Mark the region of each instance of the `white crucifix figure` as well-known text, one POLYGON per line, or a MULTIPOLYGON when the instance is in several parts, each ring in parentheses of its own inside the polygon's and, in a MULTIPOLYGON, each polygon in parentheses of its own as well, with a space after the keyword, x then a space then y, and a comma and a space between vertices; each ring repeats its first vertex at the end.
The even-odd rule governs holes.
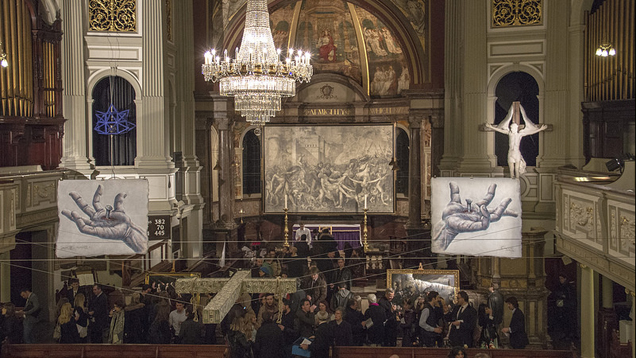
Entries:
POLYGON ((242 293, 261 293, 272 292, 280 299, 285 293, 292 293, 297 290, 296 283, 296 279, 292 278, 283 279, 279 278, 250 278, 250 271, 238 271, 230 278, 188 278, 178 279, 175 284, 175 289, 177 293, 188 293, 192 294, 211 293, 217 293, 214 297, 203 310, 202 319, 202 323, 207 324, 216 324, 220 323, 230 310, 242 293))
POLYGON ((489 123, 485 123, 485 128, 508 135, 509 139, 508 164, 511 178, 518 178, 526 172, 526 163, 520 150, 520 144, 523 137, 537 133, 542 131, 548 129, 548 125, 544 124, 537 126, 529 119, 519 102, 513 102, 509 110, 507 115, 499 125, 495 126, 489 123), (521 129, 519 114, 522 115, 525 126, 521 129))

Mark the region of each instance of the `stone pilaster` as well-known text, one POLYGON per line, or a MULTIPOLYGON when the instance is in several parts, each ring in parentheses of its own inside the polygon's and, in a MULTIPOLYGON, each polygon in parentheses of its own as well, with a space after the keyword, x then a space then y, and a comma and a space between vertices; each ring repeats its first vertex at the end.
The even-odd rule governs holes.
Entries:
MULTIPOLYGON (((538 122, 558 125, 558 131, 541 133, 539 143, 539 154, 537 158, 537 168, 554 169, 567 163, 567 154, 569 150, 571 141, 580 142, 583 137, 581 121, 573 122, 569 112, 570 107, 565 104, 570 103, 569 82, 568 39, 564 34, 568 34, 568 21, 562 21, 570 16, 570 4, 562 2, 550 3, 550 11, 545 12, 546 20, 549 25, 546 30, 545 83, 543 117, 538 122), (556 135, 562 131, 568 135, 556 135), (578 132, 572 132, 573 128, 578 132)), ((577 156, 582 152, 582 147, 578 147, 577 156)), ((581 80, 577 85, 583 88, 581 80)), ((580 113, 580 108, 575 112, 580 113)), ((576 104, 581 103, 577 99, 576 104)))
POLYGON ((581 301, 580 316, 581 328, 580 332, 581 348, 581 358, 595 358, 595 316, 596 318, 594 301, 596 289, 594 279, 594 272, 590 267, 580 264, 581 282, 581 288, 580 293, 581 301))
MULTIPOLYGON (((444 46, 444 85, 445 89, 444 108, 444 127, 448 129, 444 131, 443 142, 443 157, 440 163, 440 175, 445 176, 452 176, 454 171, 458 164, 461 148, 462 150, 463 133, 456 129, 461 128, 461 118, 462 114, 461 97, 462 86, 461 79, 463 75, 462 58, 463 58, 464 46, 444 46)), ((464 23, 463 19, 464 15, 463 2, 459 0, 445 1, 445 44, 463 44, 464 40, 464 23)))
POLYGON ((143 72, 142 79, 142 102, 137 114, 139 119, 137 123, 138 136, 137 155, 135 163, 137 167, 154 169, 169 168, 173 166, 170 156, 169 149, 168 122, 166 114, 170 110, 168 101, 166 98, 164 44, 165 29, 163 18, 165 2, 152 0, 143 0, 141 5, 142 15, 142 42, 143 46, 142 55, 143 72))
POLYGON ((87 117, 86 102, 86 83, 84 67, 85 60, 84 55, 84 26, 86 22, 78 20, 85 18, 86 8, 86 2, 82 0, 63 0, 61 4, 63 33, 61 54, 62 74, 64 87, 63 96, 63 115, 67 120, 64 125, 63 155, 61 161, 60 166, 78 171, 85 175, 89 176, 92 171, 87 150, 87 134, 92 132, 86 128, 90 126, 90 121, 87 117))

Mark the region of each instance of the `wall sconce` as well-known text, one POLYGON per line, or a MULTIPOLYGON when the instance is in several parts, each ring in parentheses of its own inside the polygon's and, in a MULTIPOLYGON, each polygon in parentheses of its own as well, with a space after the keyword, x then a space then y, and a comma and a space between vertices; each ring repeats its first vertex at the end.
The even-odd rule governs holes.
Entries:
POLYGON ((603 57, 614 56, 616 55, 616 51, 610 43, 606 43, 608 44, 603 44, 598 47, 596 51, 596 56, 603 57))

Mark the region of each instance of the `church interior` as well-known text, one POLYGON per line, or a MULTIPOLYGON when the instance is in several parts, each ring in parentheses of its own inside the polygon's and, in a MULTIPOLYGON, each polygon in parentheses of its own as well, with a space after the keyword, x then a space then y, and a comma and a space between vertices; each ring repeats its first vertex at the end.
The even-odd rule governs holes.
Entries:
MULTIPOLYGON (((467 293, 475 310, 496 290, 505 298, 514 296, 525 316, 526 350, 511 350, 503 333, 500 348, 488 350, 491 357, 634 357, 635 234, 634 155, 636 151, 634 73, 634 2, 630 0, 73 0, 1 0, 0 9, 0 302, 25 307, 24 287, 40 297, 39 345, 4 343, 0 357, 62 356, 51 336, 59 310, 58 303, 75 278, 92 298, 92 284, 100 283, 111 301, 127 302, 144 287, 170 282, 178 293, 190 295, 203 323, 220 323, 241 292, 292 295, 311 274, 311 261, 323 272, 336 271, 339 254, 353 273, 349 290, 358 297, 363 311, 371 305, 367 296, 393 289, 398 300, 446 278, 451 302, 459 290, 467 293), (309 249, 300 276, 294 276, 286 258, 305 244, 309 249), (268 258, 279 262, 276 274, 262 270, 269 278, 247 278, 268 258), (81 215, 114 221, 125 215, 123 226, 104 228, 81 215), (323 234, 334 242, 335 257, 321 250, 323 234), (569 314, 562 316, 564 290, 571 292, 569 314), (427 286, 406 285, 415 276, 427 286), (215 293, 207 306, 200 296, 215 293), (140 215, 142 228, 132 223, 140 215)), ((448 348, 334 347, 331 357, 446 357, 448 348)), ((79 357, 145 356, 144 348, 90 347, 66 349, 79 357)), ((161 348, 161 356, 222 357, 222 337, 215 348, 161 348)), ((501 325, 510 324, 514 311, 505 309, 501 325)))

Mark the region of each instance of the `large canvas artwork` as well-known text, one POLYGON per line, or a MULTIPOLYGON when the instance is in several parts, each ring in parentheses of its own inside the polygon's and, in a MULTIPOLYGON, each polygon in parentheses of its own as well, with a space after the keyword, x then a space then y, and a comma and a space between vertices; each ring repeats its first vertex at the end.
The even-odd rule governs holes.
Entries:
POLYGON ((402 306, 405 299, 411 299, 413 302, 417 302, 418 297, 424 297, 428 292, 437 291, 447 304, 453 301, 456 293, 459 289, 459 270, 435 270, 413 269, 389 269, 387 272, 387 287, 392 287, 395 291, 395 295, 392 302, 398 306, 402 306))
POLYGON ((521 239, 521 230, 522 224, 521 211, 520 188, 518 180, 502 178, 432 178, 431 214, 433 226, 432 239, 432 252, 442 254, 460 254, 476 256, 493 256, 515 258, 521 257, 522 250, 521 239))
POLYGON ((58 210, 59 222, 56 246, 56 257, 63 258, 79 256, 124 255, 146 253, 148 245, 147 229, 148 225, 148 180, 108 180, 104 181, 84 180, 64 180, 58 184, 58 210))
POLYGON ((286 204, 290 212, 309 213, 362 213, 366 202, 369 213, 392 213, 394 209, 394 187, 393 172, 389 164, 393 155, 393 134, 391 125, 361 126, 272 126, 264 127, 264 175, 265 179, 264 210, 269 213, 282 213, 286 204))

